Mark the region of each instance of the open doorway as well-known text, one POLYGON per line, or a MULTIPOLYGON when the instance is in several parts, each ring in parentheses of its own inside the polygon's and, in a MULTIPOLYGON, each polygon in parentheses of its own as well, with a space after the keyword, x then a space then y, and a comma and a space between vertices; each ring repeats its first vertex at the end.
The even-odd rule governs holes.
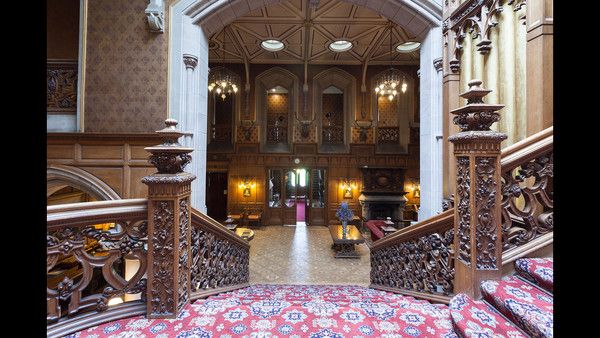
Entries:
POLYGON ((206 197, 207 215, 220 222, 224 221, 227 217, 227 198, 228 172, 207 172, 206 197))

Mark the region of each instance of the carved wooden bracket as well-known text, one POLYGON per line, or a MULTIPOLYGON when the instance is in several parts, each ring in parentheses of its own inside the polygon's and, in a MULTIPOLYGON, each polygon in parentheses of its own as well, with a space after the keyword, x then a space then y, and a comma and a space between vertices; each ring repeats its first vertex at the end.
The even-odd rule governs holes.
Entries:
POLYGON ((145 10, 145 12, 150 30, 151 32, 158 33, 164 33, 164 0, 149 0, 149 3, 145 10))
MULTIPOLYGON (((445 35, 449 35, 450 31, 452 32, 451 36, 452 42, 448 55, 448 64, 451 71, 455 73, 460 70, 460 60, 463 47, 462 43, 468 32, 474 40, 480 38, 476 45, 478 51, 482 54, 488 54, 493 45, 490 39, 491 28, 497 26, 498 22, 497 17, 503 10, 503 6, 505 2, 509 5, 513 6, 514 11, 520 11, 526 4, 526 0, 493 0, 473 0, 462 3, 442 24, 442 28, 445 35)), ((519 18, 525 20, 525 14, 519 18)))
POLYGON ((498 112, 504 105, 483 103, 483 97, 492 91, 481 87, 482 80, 471 80, 468 84, 470 89, 459 96, 467 99, 467 105, 451 111, 455 116, 454 123, 460 126, 461 132, 448 138, 454 145, 454 152, 456 159, 456 188, 454 208, 455 218, 454 228, 456 253, 455 260, 456 274, 455 293, 463 292, 478 299, 480 295, 479 283, 485 279, 499 279, 501 275, 502 235, 501 200, 500 145, 507 135, 490 130, 490 126, 501 118, 498 112))

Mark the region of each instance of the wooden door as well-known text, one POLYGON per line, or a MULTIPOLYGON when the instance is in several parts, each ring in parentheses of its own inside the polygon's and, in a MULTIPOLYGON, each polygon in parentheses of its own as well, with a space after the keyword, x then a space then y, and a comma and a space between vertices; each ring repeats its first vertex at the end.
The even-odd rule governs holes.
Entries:
POLYGON ((326 214, 327 209, 326 198, 326 190, 327 182, 325 169, 313 169, 309 171, 310 173, 310 184, 308 209, 307 216, 308 214, 307 223, 311 225, 327 225, 326 214))
POLYGON ((283 182, 284 186, 283 210, 283 224, 288 225, 295 225, 297 220, 296 219, 296 214, 297 210, 296 206, 297 190, 297 177, 295 169, 284 169, 284 178, 283 182))
POLYGON ((206 188, 206 197, 207 215, 220 222, 226 219, 227 211, 227 200, 228 178, 227 172, 214 172, 212 173, 207 173, 206 188))

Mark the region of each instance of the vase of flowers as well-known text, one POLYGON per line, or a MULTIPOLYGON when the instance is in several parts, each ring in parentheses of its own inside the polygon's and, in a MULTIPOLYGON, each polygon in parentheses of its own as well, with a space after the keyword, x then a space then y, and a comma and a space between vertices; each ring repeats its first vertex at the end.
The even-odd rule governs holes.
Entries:
POLYGON ((342 222, 342 226, 343 234, 346 234, 347 230, 347 222, 351 220, 352 220, 353 216, 354 216, 352 211, 349 207, 347 202, 342 202, 340 206, 337 210, 336 213, 336 217, 342 222))

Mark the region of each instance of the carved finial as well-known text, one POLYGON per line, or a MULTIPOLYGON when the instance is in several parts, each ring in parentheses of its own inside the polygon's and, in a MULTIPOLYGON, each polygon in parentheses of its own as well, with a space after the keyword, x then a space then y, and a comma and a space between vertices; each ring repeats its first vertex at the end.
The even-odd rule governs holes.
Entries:
POLYGON ((149 162, 157 168, 159 174, 176 174, 182 172, 184 168, 191 160, 189 153, 193 151, 193 148, 187 148, 178 143, 178 139, 185 134, 176 128, 178 121, 170 118, 165 120, 166 127, 156 132, 163 137, 163 143, 159 145, 144 148, 152 154, 149 159, 149 162))
POLYGON ((459 125, 461 131, 489 131, 492 124, 500 120, 500 116, 497 111, 503 108, 505 105, 495 104, 487 104, 483 102, 483 98, 493 90, 482 88, 482 81, 478 79, 474 79, 468 82, 469 90, 459 95, 467 100, 467 105, 449 112, 456 115, 453 120, 455 124, 459 125))

